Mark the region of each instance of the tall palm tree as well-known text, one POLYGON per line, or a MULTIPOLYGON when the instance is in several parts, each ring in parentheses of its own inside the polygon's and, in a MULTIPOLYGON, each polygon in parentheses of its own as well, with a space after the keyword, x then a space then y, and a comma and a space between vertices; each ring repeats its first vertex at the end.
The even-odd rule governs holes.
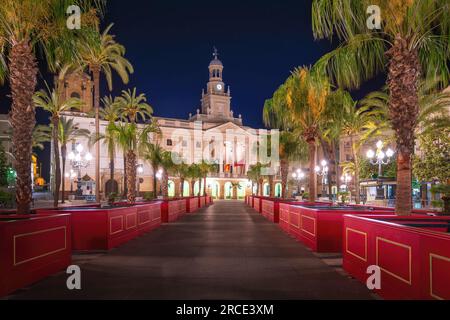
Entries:
MULTIPOLYGON (((116 144, 117 137, 116 136, 116 132, 114 129, 116 121, 119 120, 120 115, 117 100, 117 98, 113 98, 110 96, 105 96, 102 100, 103 107, 100 111, 100 118, 108 122, 106 129, 104 134, 99 134, 97 139, 103 140, 107 147, 108 154, 110 161, 110 180, 111 186, 115 186, 114 182, 115 166, 116 144)), ((119 190, 113 190, 111 191, 117 193, 119 190)), ((97 136, 94 137, 97 138, 97 136)))
POLYGON ((65 203, 65 167, 67 155, 67 144, 71 141, 75 140, 78 137, 85 137, 89 139, 90 131, 86 129, 80 129, 78 123, 74 123, 74 119, 69 119, 62 116, 59 121, 58 139, 61 146, 60 149, 61 153, 62 169, 62 175, 61 173, 62 181, 62 196, 61 203, 65 203))
POLYGON ((78 98, 61 99, 57 89, 50 90, 47 86, 47 91, 42 90, 35 93, 33 97, 33 102, 35 106, 43 109, 51 114, 52 137, 53 143, 53 149, 55 168, 55 179, 54 202, 54 207, 58 206, 60 188, 61 184, 61 175, 60 152, 59 148, 60 128, 61 130, 60 123, 61 113, 65 111, 74 110, 80 110, 84 103, 78 98))
MULTIPOLYGON (((136 96, 136 88, 134 88, 133 91, 127 90, 128 91, 123 90, 121 96, 117 98, 117 102, 118 112, 121 120, 128 121, 134 124, 137 122, 139 115, 143 121, 151 119, 151 114, 153 113, 153 109, 146 103, 146 99, 145 94, 141 94, 138 96, 136 96)), ((124 155, 124 182, 127 178, 126 164, 126 155, 124 155)), ((156 120, 151 123, 156 127, 157 125, 156 120)), ((124 192, 125 193, 127 192, 125 187, 124 192)))
POLYGON ((54 66, 56 60, 72 61, 77 59, 76 54, 75 39, 83 33, 89 27, 98 23, 97 10, 101 11, 104 1, 100 0, 24 0, 20 1, 12 0, 2 0, 0 7, 0 83, 8 79, 11 89, 12 103, 10 115, 10 119, 13 130, 12 141, 13 145, 14 165, 17 173, 16 186, 16 200, 18 213, 29 213, 32 196, 31 185, 32 185, 30 168, 32 151, 32 133, 35 126, 35 111, 32 99, 36 87, 38 67, 35 52, 42 51, 49 67, 54 66), (71 5, 79 5, 82 9, 83 26, 81 30, 69 30, 66 23, 67 19, 66 10, 71 5))
POLYGON ((372 77, 381 70, 387 70, 387 83, 389 90, 389 113, 393 130, 396 136, 397 164, 396 214, 409 215, 412 209, 412 174, 411 157, 414 151, 415 136, 414 132, 417 124, 419 108, 418 88, 421 75, 431 78, 439 78, 443 87, 447 86, 450 75, 448 61, 450 57, 450 44, 448 40, 450 33, 450 8, 447 0, 378 1, 383 16, 381 30, 370 30, 367 26, 367 9, 374 1, 364 0, 350 3, 345 1, 321 0, 314 0, 312 8, 312 26, 315 39, 332 38, 335 34, 342 42, 339 47, 321 58, 315 66, 320 72, 328 73, 331 79, 340 87, 356 88, 364 81, 372 77))
POLYGON ((301 136, 291 131, 292 122, 287 113, 283 109, 287 108, 287 88, 285 84, 282 84, 275 92, 272 98, 265 101, 263 112, 263 120, 266 126, 267 126, 281 130, 280 135, 279 147, 280 169, 282 189, 282 198, 287 198, 288 193, 287 192, 289 165, 289 161, 303 161, 308 160, 307 146, 301 136))
POLYGON ((134 123, 120 122, 114 125, 113 129, 117 138, 117 144, 122 150, 124 155, 126 155, 126 165, 127 177, 126 181, 127 187, 127 199, 128 203, 132 204, 135 202, 136 192, 136 173, 137 157, 144 154, 149 142, 149 135, 155 129, 152 125, 148 125, 141 129, 134 123))
POLYGON ((344 104, 343 109, 342 134, 350 138, 354 176, 355 189, 356 193, 355 198, 356 203, 360 204, 360 149, 370 138, 377 134, 382 134, 380 129, 383 125, 384 121, 380 114, 380 110, 378 107, 358 106, 357 101, 352 104, 344 104))
MULTIPOLYGON (((99 124, 100 114, 100 74, 103 73, 105 75, 109 89, 112 90, 112 71, 114 70, 120 77, 123 83, 128 83, 130 74, 134 72, 133 68, 130 62, 124 57, 125 53, 125 47, 115 41, 114 36, 109 33, 113 25, 111 23, 101 34, 97 28, 91 28, 89 33, 84 37, 84 41, 80 43, 80 55, 83 62, 92 74, 94 83, 94 102, 96 134, 98 139, 100 132, 99 124)), ((99 187, 96 188, 96 198, 100 199, 100 144, 96 143, 96 182, 99 187)))

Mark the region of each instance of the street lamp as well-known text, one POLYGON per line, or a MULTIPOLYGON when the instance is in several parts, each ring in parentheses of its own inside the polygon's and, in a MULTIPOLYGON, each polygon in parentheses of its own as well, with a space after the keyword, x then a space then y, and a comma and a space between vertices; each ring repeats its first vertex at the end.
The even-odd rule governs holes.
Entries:
MULTIPOLYGON (((81 144, 77 143, 74 149, 69 153, 68 158, 74 170, 78 170, 77 187, 76 196, 78 197, 82 197, 81 182, 81 168, 85 168, 90 165, 89 164, 92 159, 92 155, 88 152, 83 156, 83 147, 81 144)), ((73 169, 72 171, 73 174, 73 169)))
POLYGON ((321 162, 321 166, 316 166, 315 168, 315 172, 317 175, 322 177, 322 196, 326 195, 326 190, 325 186, 327 183, 327 177, 329 169, 327 165, 327 161, 326 160, 322 160, 321 162))
POLYGON ((395 152, 389 147, 385 152, 383 149, 384 144, 380 139, 376 144, 376 152, 371 149, 368 150, 366 155, 372 165, 378 165, 377 193, 376 199, 381 200, 385 199, 381 179, 382 175, 382 165, 386 165, 390 163, 391 159, 395 152))
POLYGON ((297 180, 297 191, 299 195, 301 191, 300 188, 300 182, 305 176, 305 174, 300 170, 302 169, 297 169, 296 171, 292 173, 292 178, 295 180, 297 180))

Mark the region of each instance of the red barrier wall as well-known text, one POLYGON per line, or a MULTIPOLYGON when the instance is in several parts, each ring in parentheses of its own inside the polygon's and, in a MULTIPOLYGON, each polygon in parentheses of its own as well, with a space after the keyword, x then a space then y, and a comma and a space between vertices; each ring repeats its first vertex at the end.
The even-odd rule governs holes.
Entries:
MULTIPOLYGON (((147 203, 137 204, 133 206, 110 208, 64 208, 57 212, 67 213, 71 213, 72 237, 72 246, 74 250, 109 250, 136 237, 141 234, 155 228, 161 224, 161 202, 157 201, 147 203)), ((43 213, 51 213, 55 210, 43 211, 43 213)))
POLYGON ((186 199, 186 212, 192 213, 199 209, 198 208, 199 202, 197 197, 189 197, 187 198, 186 199))
POLYGON ((31 284, 41 279, 66 268, 71 264, 71 233, 70 216, 67 214, 54 214, 50 215, 16 216, 1 217, 0 221, 0 297, 12 292, 20 288, 31 284), (7 220, 15 217, 19 220, 7 220))
POLYGON ((161 208, 161 220, 164 224, 165 223, 173 222, 177 220, 183 215, 186 213, 186 200, 184 199, 180 199, 176 198, 174 199, 167 199, 162 201, 161 208))
POLYGON ((449 232, 430 231, 435 228, 421 228, 420 225, 438 224, 442 221, 449 223, 450 218, 419 216, 400 217, 384 216, 363 216, 345 215, 343 228, 344 232, 343 266, 346 271, 361 281, 365 283, 368 276, 366 272, 368 265, 378 265, 381 270, 381 289, 375 291, 382 297, 388 299, 450 299, 450 236, 449 232), (415 227, 405 226, 404 223, 412 223, 415 227))

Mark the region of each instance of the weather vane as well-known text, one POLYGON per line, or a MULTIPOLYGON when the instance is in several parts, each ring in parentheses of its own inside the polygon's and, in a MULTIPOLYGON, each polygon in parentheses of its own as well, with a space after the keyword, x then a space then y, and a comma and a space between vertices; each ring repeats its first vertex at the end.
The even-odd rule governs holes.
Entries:
POLYGON ((216 47, 214 45, 213 49, 214 47, 214 51, 213 55, 215 58, 216 60, 218 57, 218 51, 216 47))

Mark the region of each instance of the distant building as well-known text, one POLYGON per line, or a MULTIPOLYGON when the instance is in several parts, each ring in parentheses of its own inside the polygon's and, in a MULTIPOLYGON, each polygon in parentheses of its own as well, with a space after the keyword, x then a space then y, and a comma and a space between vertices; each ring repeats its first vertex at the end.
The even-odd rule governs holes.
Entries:
MULTIPOLYGON (((178 119, 155 117, 161 129, 161 134, 150 137, 154 143, 159 143, 164 149, 176 152, 182 156, 188 164, 207 159, 217 165, 217 170, 209 175, 207 181, 207 192, 217 198, 242 198, 252 191, 246 177, 246 173, 250 165, 255 164, 258 160, 256 152, 258 136, 268 133, 263 129, 254 129, 243 124, 242 115, 236 115, 231 108, 231 94, 230 87, 226 87, 223 77, 223 66, 215 51, 214 58, 208 66, 209 74, 209 80, 201 97, 201 103, 194 114, 190 114, 188 119, 178 119)), ((95 119, 88 114, 92 109, 92 83, 86 74, 71 74, 64 81, 64 97, 78 97, 88 100, 87 107, 80 112, 74 111, 65 113, 64 117, 70 117, 82 128, 95 132, 95 119)), ((100 190, 103 194, 110 174, 109 161, 106 146, 102 145, 100 159, 100 190)), ((140 158, 139 164, 143 166, 143 173, 137 178, 142 178, 142 182, 139 186, 140 192, 152 191, 153 172, 150 166, 140 158)), ((115 176, 119 189, 123 191, 123 173, 124 163, 122 153, 118 151, 115 158, 115 176)), ((170 177, 169 186, 169 196, 177 195, 180 187, 179 179, 175 177, 170 177)), ((95 151, 93 147, 91 151, 93 158, 88 167, 82 169, 82 173, 95 178, 95 151)), ((86 151, 88 147, 87 139, 79 139, 67 147, 74 149, 77 143, 81 143, 86 151)), ((281 184, 275 179, 274 189, 277 194, 281 194, 281 184)), ((190 184, 185 180, 184 189, 184 195, 190 195, 190 184)), ((100 122, 100 131, 104 132, 107 124, 104 120, 100 122)), ((72 181, 66 179, 65 190, 70 190, 72 181)), ((66 164, 66 173, 72 168, 69 160, 66 164)), ((198 181, 194 187, 194 194, 198 191, 198 181)))

